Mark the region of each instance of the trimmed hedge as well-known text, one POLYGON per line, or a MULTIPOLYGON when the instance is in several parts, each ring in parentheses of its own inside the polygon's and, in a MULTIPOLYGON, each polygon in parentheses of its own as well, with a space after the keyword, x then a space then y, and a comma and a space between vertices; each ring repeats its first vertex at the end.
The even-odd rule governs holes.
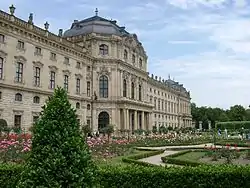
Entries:
MULTIPOLYGON (((141 153, 143 154, 138 154, 122 158, 122 161, 128 163, 136 164, 144 166, 155 166, 155 165, 145 162, 141 161, 137 161, 140 159, 149 157, 160 154, 164 153, 164 150, 158 150, 152 151, 151 149, 151 152, 141 153)), ((146 149, 145 151, 150 151, 146 149)), ((143 150, 145 149, 140 149, 143 150)))
POLYGON ((228 129, 241 129, 243 127, 245 129, 250 129, 250 121, 234 121, 230 122, 221 122, 217 123, 217 128, 221 128, 219 129, 224 130, 225 128, 228 129))
POLYGON ((179 146, 194 145, 206 144, 211 142, 213 140, 209 139, 205 139, 207 140, 200 141, 196 141, 180 142, 170 143, 168 142, 164 143, 166 142, 159 143, 145 144, 146 143, 142 144, 136 144, 136 147, 155 147, 170 146, 179 146))
MULTIPOLYGON (((172 188, 180 187, 189 188, 217 188, 221 187, 234 188, 250 188, 250 167, 232 166, 228 165, 208 166, 204 165, 204 166, 189 168, 190 167, 176 168, 150 167, 132 166, 128 166, 106 166, 98 169, 98 173, 97 180, 103 188, 126 188, 130 187, 141 188, 152 188, 150 187, 165 188, 165 187, 172 188)), ((0 182, 1 188, 14 188, 16 182, 20 176, 22 168, 21 166, 7 165, 0 165, 0 182)))

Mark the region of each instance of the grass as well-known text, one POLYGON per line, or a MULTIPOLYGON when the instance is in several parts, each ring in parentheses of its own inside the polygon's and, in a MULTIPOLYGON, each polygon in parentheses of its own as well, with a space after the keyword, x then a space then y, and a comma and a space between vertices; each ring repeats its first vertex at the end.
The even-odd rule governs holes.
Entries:
POLYGON ((184 160, 193 161, 197 162, 198 160, 204 156, 205 156, 206 152, 201 151, 198 151, 194 152, 189 152, 185 154, 175 157, 174 157, 175 159, 184 160))
POLYGON ((141 150, 131 149, 131 151, 122 156, 112 157, 114 158, 100 159, 96 159, 95 161, 98 166, 107 165, 120 165, 118 166, 123 165, 121 166, 125 165, 124 166, 130 165, 128 164, 123 162, 122 159, 123 157, 128 156, 139 154, 141 154, 146 153, 151 151, 145 151, 141 150))

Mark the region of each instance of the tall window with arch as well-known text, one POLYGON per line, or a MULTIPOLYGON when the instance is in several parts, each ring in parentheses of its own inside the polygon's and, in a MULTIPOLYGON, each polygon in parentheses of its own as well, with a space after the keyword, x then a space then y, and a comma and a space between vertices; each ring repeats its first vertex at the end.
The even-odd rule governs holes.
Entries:
POLYGON ((108 55, 108 46, 104 44, 101 44, 99 47, 99 54, 102 55, 108 55))
POLYGON ((131 84, 131 98, 134 99, 135 97, 135 86, 133 81, 131 84))
POLYGON ((123 81, 123 97, 127 97, 127 82, 125 78, 123 81))
POLYGON ((0 58, 0 80, 3 79, 3 66, 4 60, 1 56, 0 58))
POLYGON ((99 82, 99 92, 100 98, 108 98, 108 77, 104 75, 102 75, 101 77, 100 75, 99 82))
POLYGON ((23 63, 19 62, 17 62, 16 69, 16 82, 22 82, 23 80, 23 63))
POLYGON ((139 85, 139 99, 141 102, 142 98, 142 87, 143 86, 139 85))

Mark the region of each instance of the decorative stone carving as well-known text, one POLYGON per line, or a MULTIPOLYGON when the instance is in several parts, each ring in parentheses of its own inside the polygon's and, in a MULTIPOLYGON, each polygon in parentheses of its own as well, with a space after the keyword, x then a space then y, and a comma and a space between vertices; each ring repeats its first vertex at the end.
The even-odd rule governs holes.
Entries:
POLYGON ((75 74, 76 79, 77 78, 80 78, 80 80, 83 76, 80 74, 75 74))
POLYGON ((123 71, 122 75, 123 79, 126 79, 126 81, 129 77, 129 73, 125 71, 123 71))
POLYGON ((0 56, 2 57, 6 57, 7 55, 7 53, 3 52, 5 51, 0 50, 0 56))
POLYGON ((56 66, 52 65, 50 66, 48 66, 50 70, 56 72, 58 69, 56 66))
POLYGON ((45 65, 39 61, 33 61, 33 65, 37 67, 43 67, 45 65))
POLYGON ((14 56, 15 60, 23 63, 27 61, 27 59, 25 57, 21 56, 14 56))
POLYGON ((110 73, 107 67, 103 66, 101 67, 100 67, 98 72, 96 73, 99 75, 108 75, 109 77, 110 73))
POLYGON ((40 116, 41 112, 34 112, 33 110, 32 115, 33 116, 40 116))
POLYGON ((16 115, 23 115, 23 112, 25 111, 21 110, 13 110, 13 113, 16 115))
POLYGON ((66 75, 70 76, 71 72, 68 70, 64 70, 62 71, 64 75, 66 75))
POLYGON ((134 75, 131 76, 131 81, 135 83, 136 83, 136 76, 134 75))

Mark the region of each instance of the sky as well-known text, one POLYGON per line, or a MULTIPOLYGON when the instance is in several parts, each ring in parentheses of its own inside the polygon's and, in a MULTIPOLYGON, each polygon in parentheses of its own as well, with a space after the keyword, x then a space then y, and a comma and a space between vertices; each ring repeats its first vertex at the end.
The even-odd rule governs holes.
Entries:
POLYGON ((47 20, 50 25, 49 30, 57 34, 60 28, 65 30, 69 29, 74 20, 81 20, 95 15, 95 8, 98 8, 98 14, 102 17, 118 21, 118 25, 125 26, 127 31, 131 33, 136 33, 148 55, 148 73, 167 79, 169 74, 172 79, 182 84, 190 91, 192 100, 199 106, 206 106, 226 108, 236 104, 240 104, 247 108, 250 104, 250 8, 250 0, 150 0, 75 0, 71 1, 67 0, 45 0, 41 1, 27 0, 0 0, 0 10, 9 11, 8 7, 13 3, 16 8, 15 15, 27 21, 30 13, 34 13, 34 23, 42 28, 47 20))

